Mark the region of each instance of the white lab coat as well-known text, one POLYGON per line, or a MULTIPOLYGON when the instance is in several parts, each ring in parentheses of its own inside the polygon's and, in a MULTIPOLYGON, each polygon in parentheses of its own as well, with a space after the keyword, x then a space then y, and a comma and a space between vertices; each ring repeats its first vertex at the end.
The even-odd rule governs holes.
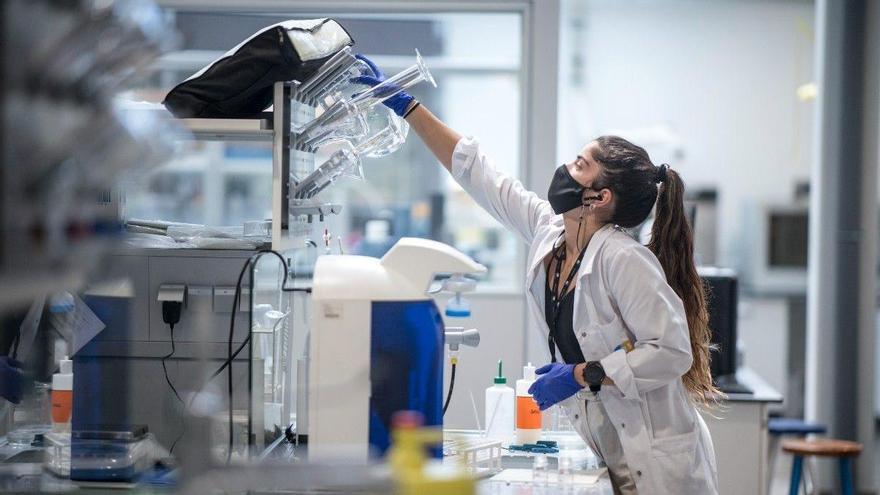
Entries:
MULTIPOLYGON (((717 472, 712 441, 706 426, 687 394, 681 378, 690 369, 692 358, 684 305, 667 282, 660 263, 652 252, 612 225, 605 225, 591 238, 577 277, 574 312, 574 327, 586 361, 599 360, 616 386, 601 388, 600 398, 618 433, 628 466, 639 492, 645 494, 717 494, 717 472), (634 343, 633 351, 614 350, 625 338, 634 343)), ((554 214, 549 203, 523 187, 519 181, 497 171, 472 138, 462 138, 453 152, 452 173, 457 182, 487 211, 507 228, 517 233, 529 246, 526 282, 529 317, 546 339, 549 330, 544 315, 545 258, 563 230, 562 216, 554 214)), ((574 396, 561 403, 578 432, 586 440, 588 434, 583 401, 574 396)))

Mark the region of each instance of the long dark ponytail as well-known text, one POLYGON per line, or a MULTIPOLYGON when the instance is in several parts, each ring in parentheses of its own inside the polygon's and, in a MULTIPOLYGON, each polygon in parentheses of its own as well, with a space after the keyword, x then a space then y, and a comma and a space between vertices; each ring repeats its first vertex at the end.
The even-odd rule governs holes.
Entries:
POLYGON ((593 157, 602 164, 603 170, 593 189, 608 188, 614 192, 616 205, 609 221, 626 228, 638 227, 648 216, 656 203, 656 212, 648 247, 657 257, 664 271, 668 283, 682 300, 686 314, 693 358, 692 366, 683 377, 683 382, 691 397, 700 404, 706 404, 710 397, 721 395, 713 383, 710 371, 710 347, 711 331, 708 324, 708 314, 704 288, 695 266, 693 233, 684 210, 684 184, 678 173, 664 165, 655 167, 644 149, 618 136, 602 136, 597 139, 598 148, 593 157))

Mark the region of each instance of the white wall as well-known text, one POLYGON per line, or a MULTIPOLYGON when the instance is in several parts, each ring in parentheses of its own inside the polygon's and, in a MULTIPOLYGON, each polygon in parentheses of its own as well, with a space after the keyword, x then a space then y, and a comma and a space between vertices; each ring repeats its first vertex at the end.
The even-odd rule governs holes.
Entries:
POLYGON ((636 132, 656 163, 667 162, 682 173, 688 187, 717 187, 719 192, 719 263, 739 268, 747 255, 748 221, 743 212, 745 204, 790 202, 795 182, 809 178, 812 104, 800 102, 794 93, 798 86, 812 80, 813 4, 807 1, 771 1, 683 0, 647 1, 573 0, 568 3, 562 43, 563 50, 560 109, 560 159, 574 153, 590 139, 604 133, 630 134, 633 130, 655 129, 653 133, 636 132), (684 154, 676 157, 671 148, 659 144, 645 134, 668 134, 679 140, 684 154), (571 62, 579 56, 582 66, 571 62))
MULTIPOLYGON (((455 386, 449 408, 444 418, 444 425, 448 428, 477 428, 470 396, 474 398, 480 423, 483 422, 485 389, 493 385, 492 379, 496 374, 498 358, 504 361, 504 371, 509 386, 514 387, 515 381, 521 377, 524 358, 524 336, 525 301, 522 293, 492 294, 478 292, 469 296, 472 313, 471 318, 443 318, 447 326, 463 326, 480 330, 481 342, 477 348, 461 347, 455 386)), ((444 373, 444 400, 447 392, 450 374, 448 350, 444 373)), ((445 308, 447 297, 437 297, 436 302, 441 311, 445 308)))
POLYGON ((757 298, 741 297, 738 312, 738 338, 744 352, 742 365, 757 371, 766 382, 785 396, 786 401, 791 398, 787 396, 789 379, 787 366, 788 362, 788 337, 789 321, 787 301, 783 298, 757 298))

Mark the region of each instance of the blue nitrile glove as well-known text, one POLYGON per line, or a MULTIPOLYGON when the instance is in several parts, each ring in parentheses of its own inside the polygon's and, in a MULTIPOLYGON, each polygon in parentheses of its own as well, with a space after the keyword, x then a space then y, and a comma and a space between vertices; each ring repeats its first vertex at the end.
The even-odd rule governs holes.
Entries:
POLYGON ((571 364, 551 363, 541 367, 535 371, 536 375, 541 375, 529 388, 528 393, 532 395, 541 410, 545 410, 553 405, 566 399, 579 392, 582 388, 575 379, 574 374, 575 365, 571 364))
MULTIPOLYGON (((361 54, 356 54, 355 57, 368 65, 374 76, 364 75, 352 79, 352 81, 357 83, 371 86, 375 86, 384 81, 386 77, 380 69, 370 60, 365 56, 361 54)), ((407 108, 414 98, 404 91, 403 90, 383 101, 383 104, 393 110, 399 116, 403 116, 407 108)), ((397 89, 392 87, 391 89, 397 89)))
POLYGON ((15 404, 19 403, 22 397, 22 391, 23 377, 21 369, 22 364, 15 360, 6 356, 0 356, 0 397, 1 397, 15 404))

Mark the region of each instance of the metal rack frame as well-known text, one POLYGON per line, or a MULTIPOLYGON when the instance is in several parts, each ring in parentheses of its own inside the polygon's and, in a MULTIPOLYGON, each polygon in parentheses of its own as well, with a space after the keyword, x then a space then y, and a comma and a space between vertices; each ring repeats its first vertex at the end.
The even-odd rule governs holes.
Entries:
POLYGON ((273 161, 272 182, 272 248, 281 251, 301 246, 293 239, 298 236, 292 229, 295 219, 305 217, 305 223, 310 223, 316 215, 321 222, 328 215, 341 213, 342 205, 315 201, 290 207, 291 171, 313 170, 314 166, 314 153, 302 149, 293 130, 294 124, 311 119, 314 115, 313 108, 296 100, 298 83, 291 81, 274 83, 272 111, 263 113, 259 118, 243 119, 223 119, 185 118, 179 120, 197 140, 228 141, 271 141, 273 161))

